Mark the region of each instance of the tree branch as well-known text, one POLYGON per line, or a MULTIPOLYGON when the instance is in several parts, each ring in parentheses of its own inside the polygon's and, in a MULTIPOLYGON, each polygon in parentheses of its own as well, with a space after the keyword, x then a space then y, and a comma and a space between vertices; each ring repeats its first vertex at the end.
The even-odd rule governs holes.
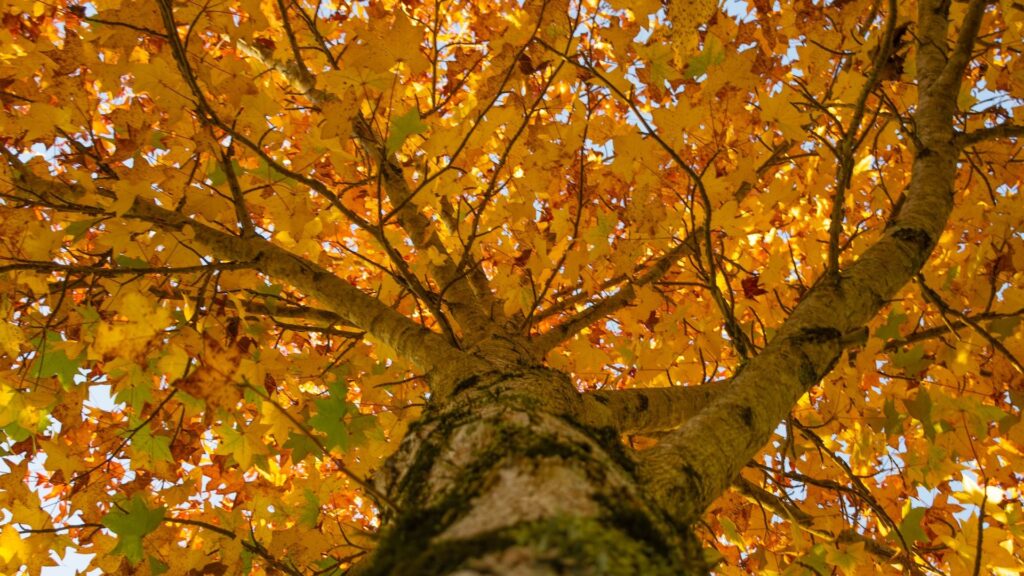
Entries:
POLYGON ((852 529, 843 530, 836 534, 814 527, 814 516, 803 511, 797 506, 741 477, 734 485, 734 489, 749 499, 781 518, 788 520, 810 534, 828 539, 836 543, 864 543, 866 551, 882 560, 890 561, 899 556, 900 552, 889 547, 852 529))
MULTIPOLYGON (((180 214, 138 199, 125 216, 147 221, 166 229, 184 233, 216 255, 237 260, 257 262, 261 271, 271 276, 287 281, 306 294, 318 299, 330 310, 336 313, 346 322, 378 338, 401 355, 408 357, 423 371, 449 371, 455 368, 466 368, 468 361, 464 354, 453 348, 438 334, 426 329, 318 265, 294 254, 258 236, 244 239, 220 231, 180 214)), ((446 390, 440 389, 435 392, 442 397, 446 390)))
POLYGON ((533 347, 541 357, 561 343, 570 338, 582 329, 628 305, 636 298, 636 289, 660 280, 679 259, 696 251, 690 242, 683 241, 667 252, 640 276, 621 287, 619 291, 595 304, 534 339, 533 347))
POLYGON ((582 394, 583 407, 577 419, 584 425, 596 428, 611 427, 621 434, 645 434, 669 431, 678 427, 690 418, 694 417, 714 399, 730 386, 730 380, 721 380, 697 386, 677 386, 615 390, 599 390, 582 394))
POLYGON ((952 320, 943 325, 930 328, 909 334, 905 337, 888 341, 882 350, 888 352, 895 351, 906 345, 941 336, 962 327, 968 327, 967 320, 977 323, 979 322, 1024 316, 1024 308, 1013 312, 1005 313, 992 312, 979 314, 962 319, 952 320))
MULTIPOLYGON (((438 388, 433 391, 442 398, 450 391, 443 384, 457 381, 458 376, 468 370, 483 369, 483 363, 455 349, 440 335, 428 330, 315 263, 289 252, 258 235, 244 238, 221 231, 175 211, 168 210, 137 197, 132 206, 123 216, 146 221, 165 229, 177 232, 207 249, 217 258, 247 263, 264 273, 290 283, 305 294, 317 299, 329 310, 337 314, 343 321, 369 333, 411 361, 423 372, 433 372, 444 376, 437 379, 438 388)), ((19 185, 41 197, 56 197, 59 188, 64 188, 71 197, 82 196, 83 192, 73 184, 52 182, 32 174, 24 165, 12 164, 19 168, 19 185)))
MULTIPOLYGON (((244 548, 260 557, 273 567, 292 576, 304 576, 302 572, 271 555, 264 546, 253 538, 252 541, 242 539, 241 544, 244 548)), ((161 521, 167 524, 187 525, 203 529, 232 540, 239 539, 236 533, 226 528, 204 521, 194 519, 165 516, 161 521)), ((74 530, 90 528, 97 530, 106 529, 105 524, 89 522, 85 523, 70 524, 48 528, 35 528, 19 529, 18 534, 51 534, 74 530)))
MULTIPOLYGON (((171 4, 163 0, 159 0, 160 9, 179 70, 197 101, 199 113, 206 124, 219 127, 258 155, 278 172, 308 186, 326 199, 352 222, 372 235, 383 248, 414 294, 424 302, 454 345, 456 338, 447 318, 440 309, 440 304, 429 297, 429 292, 409 269, 405 261, 388 242, 383 230, 383 223, 375 227, 343 204, 340 198, 322 182, 289 169, 275 160, 259 145, 237 131, 222 120, 206 99, 191 68, 186 51, 177 35, 171 4)), ((314 103, 321 104, 336 97, 326 92, 314 89, 315 79, 302 61, 283 63, 279 62, 263 52, 242 43, 243 52, 252 56, 261 58, 261 63, 281 72, 294 88, 311 98, 314 103)), ((244 234, 252 228, 251 222, 246 226, 248 215, 244 207, 244 200, 228 158, 230 154, 222 155, 235 206, 244 234)), ((299 53, 291 30, 288 24, 285 6, 279 4, 295 54, 299 53)))
MULTIPOLYGON (((478 294, 463 275, 459 274, 453 258, 441 240, 432 222, 417 209, 413 201, 414 192, 408 186, 400 163, 394 153, 387 152, 384 142, 360 112, 353 117, 353 135, 378 166, 379 175, 390 200, 398 223, 405 229, 417 250, 424 252, 434 250, 442 261, 438 264, 428 263, 428 269, 439 284, 450 287, 447 291, 452 312, 463 329, 464 335, 469 334, 474 338, 488 335, 494 328, 486 311, 492 308, 486 304, 492 296, 490 292, 478 294)), ((316 77, 304 72, 305 66, 297 63, 280 61, 243 41, 238 41, 240 52, 282 75, 289 84, 319 106, 340 99, 334 94, 315 87, 316 77)), ((383 227, 386 218, 378 226, 383 227)))
POLYGON ((969 0, 967 8, 956 42, 948 57, 947 62, 936 82, 938 87, 953 90, 958 94, 963 74, 973 57, 973 49, 985 13, 992 0, 969 0))
POLYGON ((202 265, 177 267, 117 267, 105 268, 98 266, 76 265, 66 265, 53 262, 39 261, 18 261, 12 264, 0 265, 0 273, 15 271, 32 271, 42 273, 57 273, 89 275, 107 277, 156 274, 161 275, 169 275, 205 272, 212 270, 232 270, 255 269, 255 263, 237 262, 214 262, 202 265))
POLYGON ((957 146, 962 149, 990 140, 1008 138, 1019 138, 1024 137, 1024 125, 1019 125, 1007 122, 993 126, 984 128, 968 132, 957 134, 956 141, 957 146))
POLYGON ((836 187, 833 199, 829 230, 828 271, 833 274, 837 274, 839 270, 839 258, 841 250, 839 239, 843 229, 845 196, 852 180, 854 165, 854 155, 861 140, 858 136, 865 113, 868 98, 881 81, 881 74, 893 50, 898 9, 896 0, 888 0, 888 11, 882 36, 873 62, 871 71, 861 88, 854 106, 853 116, 836 149, 839 154, 836 187))
MULTIPOLYGON (((594 304, 566 320, 534 339, 534 347, 542 356, 583 329, 597 321, 629 305, 635 299, 637 288, 657 282, 667 274, 678 260, 686 256, 696 254, 698 250, 697 243, 698 234, 703 235, 702 230, 692 232, 678 244, 655 261, 648 270, 635 279, 630 279, 614 294, 594 304)), ((759 177, 776 164, 781 155, 792 146, 792 142, 784 141, 773 148, 769 157, 756 169, 759 177)), ((536 315, 537 318, 544 318, 567 306, 586 298, 585 296, 570 296, 565 302, 553 304, 551 308, 536 315)), ((734 197, 737 201, 742 200, 754 186, 745 181, 735 192, 734 197)), ((609 290, 612 286, 604 286, 602 290, 609 290)))
MULTIPOLYGON (((658 445, 642 453, 637 473, 652 497, 679 521, 694 522, 709 504, 730 485, 744 464, 767 442, 778 423, 787 416, 798 399, 834 367, 846 345, 847 335, 857 332, 921 269, 942 233, 952 209, 958 151, 951 141, 957 91, 934 81, 946 66, 946 54, 926 54, 918 62, 920 97, 915 119, 924 148, 915 159, 904 205, 880 239, 838 277, 819 281, 803 298, 760 355, 751 359, 734 378, 731 386, 698 415, 662 438, 658 445)), ((920 9, 922 44, 944 47, 947 24, 942 11, 922 1, 920 9)))
POLYGON ((981 336, 997 351, 1003 355, 1020 374, 1024 374, 1024 366, 1007 347, 973 319, 962 312, 952 307, 942 299, 940 295, 927 285, 923 276, 919 274, 917 278, 920 287, 925 298, 939 308, 943 315, 953 315, 981 336))

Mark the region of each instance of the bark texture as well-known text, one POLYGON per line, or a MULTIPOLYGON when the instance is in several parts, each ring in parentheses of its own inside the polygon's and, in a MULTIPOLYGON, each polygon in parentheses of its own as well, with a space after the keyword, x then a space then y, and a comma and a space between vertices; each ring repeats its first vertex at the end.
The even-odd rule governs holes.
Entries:
POLYGON ((380 489, 386 491, 401 511, 390 523, 379 548, 360 574, 384 575, 445 574, 468 576, 491 574, 551 575, 670 575, 707 573, 699 547, 686 526, 675 523, 648 500, 636 479, 633 461, 615 430, 582 427, 574 418, 584 402, 565 375, 541 367, 514 372, 490 372, 457 384, 451 401, 431 407, 408 435, 380 479, 380 489))

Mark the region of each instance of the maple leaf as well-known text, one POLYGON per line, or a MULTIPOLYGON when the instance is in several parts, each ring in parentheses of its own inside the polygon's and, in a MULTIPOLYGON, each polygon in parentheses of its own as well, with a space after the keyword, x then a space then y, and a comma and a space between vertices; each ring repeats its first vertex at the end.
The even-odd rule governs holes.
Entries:
POLYGON ((749 299, 756 300, 756 297, 768 293, 760 284, 760 278, 758 274, 754 274, 741 279, 741 286, 745 297, 749 299))
POLYGON ((326 438, 326 447, 331 448, 338 448, 345 451, 348 447, 350 440, 349 428, 345 418, 355 408, 346 401, 347 387, 344 383, 338 383, 328 386, 328 398, 314 401, 318 411, 308 422, 313 429, 324 434, 326 438))
POLYGON ((13 563, 14 560, 23 561, 28 560, 29 549, 12 523, 4 526, 0 535, 0 558, 7 564, 13 563))
POLYGON ((166 510, 164 506, 150 509, 141 493, 137 493, 124 504, 112 510, 102 520, 103 525, 118 536, 117 546, 112 550, 113 553, 123 555, 133 563, 139 563, 143 557, 143 538, 158 528, 163 521, 166 510))
POLYGON ((394 118, 391 124, 387 139, 385 143, 387 152, 392 153, 398 150, 402 145, 410 136, 422 133, 427 129, 427 125, 422 122, 419 112, 413 109, 398 117, 394 118))

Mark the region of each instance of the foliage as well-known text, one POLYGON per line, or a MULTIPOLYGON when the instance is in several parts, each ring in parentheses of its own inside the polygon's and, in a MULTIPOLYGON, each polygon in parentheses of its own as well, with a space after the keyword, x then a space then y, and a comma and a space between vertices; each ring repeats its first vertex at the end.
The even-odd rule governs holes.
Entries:
MULTIPOLYGON (((424 373, 434 360, 391 328, 407 317, 442 340, 470 345, 483 314, 508 333, 531 337, 548 366, 571 374, 580 391, 699 385, 731 377, 761 351, 816 282, 858 260, 900 212, 919 148, 916 4, 850 0, 794 3, 552 0, 531 2, 233 0, 229 1, 7 0, 0 12, 0 149, 6 158, 0 179, 0 439, 3 572, 36 573, 73 549, 106 573, 340 573, 370 551, 385 502, 367 482, 432 395, 424 373)), ((867 574, 934 570, 956 574, 1024 572, 1020 469, 1024 469, 1024 326, 1024 199, 1021 188, 1024 9, 1011 0, 950 4, 951 45, 976 4, 982 5, 980 31, 954 105, 960 155, 953 212, 926 266, 843 352, 830 375, 804 395, 729 491, 713 502, 700 526, 706 545, 721 558, 720 573, 867 574)), ((638 450, 658 442, 655 433, 623 438, 638 450)))

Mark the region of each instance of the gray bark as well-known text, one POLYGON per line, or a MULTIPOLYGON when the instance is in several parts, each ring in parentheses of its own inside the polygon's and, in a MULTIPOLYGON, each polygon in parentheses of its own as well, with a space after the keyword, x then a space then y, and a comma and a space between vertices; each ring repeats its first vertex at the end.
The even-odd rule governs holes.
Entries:
POLYGON ((446 403, 431 406, 410 431, 377 482, 401 511, 390 519, 377 551, 361 568, 360 575, 599 575, 670 575, 707 573, 700 548, 686 526, 675 523, 648 499, 636 479, 633 460, 614 429, 584 427, 572 416, 579 413, 584 401, 564 374, 539 367, 515 372, 481 374, 453 386, 455 392, 446 403))

